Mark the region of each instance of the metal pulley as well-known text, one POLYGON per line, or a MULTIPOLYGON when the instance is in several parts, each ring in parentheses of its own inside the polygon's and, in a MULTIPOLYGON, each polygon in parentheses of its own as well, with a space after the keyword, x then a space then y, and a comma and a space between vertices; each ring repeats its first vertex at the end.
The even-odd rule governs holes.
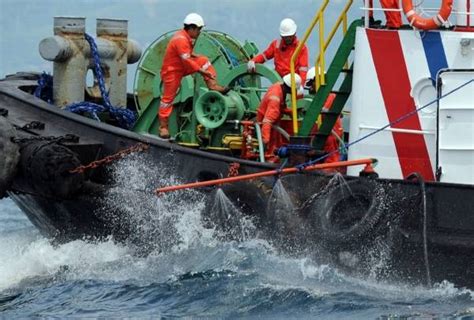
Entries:
POLYGON ((209 91, 199 96, 195 104, 194 111, 197 119, 200 124, 207 128, 212 129, 219 127, 224 124, 225 121, 230 120, 242 120, 246 109, 243 98, 238 93, 231 91, 226 95, 220 93, 215 91, 209 91))

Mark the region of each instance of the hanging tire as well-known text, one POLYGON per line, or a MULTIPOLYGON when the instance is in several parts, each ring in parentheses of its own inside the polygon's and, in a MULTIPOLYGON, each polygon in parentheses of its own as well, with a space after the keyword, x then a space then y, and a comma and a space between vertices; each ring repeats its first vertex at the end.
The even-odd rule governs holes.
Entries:
POLYGON ((16 137, 16 131, 10 123, 4 118, 0 116, 0 199, 7 196, 6 192, 11 186, 13 179, 16 174, 17 168, 18 163, 20 158, 19 146, 11 140, 16 137))
POLYGON ((81 189, 84 181, 84 175, 81 173, 70 173, 70 170, 77 168, 81 163, 76 154, 68 148, 56 142, 40 141, 33 141, 21 146, 21 156, 19 168, 23 179, 27 181, 37 194, 51 197, 70 198, 81 189))
POLYGON ((359 179, 332 187, 318 194, 303 206, 303 213, 310 221, 317 242, 327 248, 359 247, 367 243, 376 236, 384 210, 384 192, 382 187, 372 180, 364 179, 359 179))

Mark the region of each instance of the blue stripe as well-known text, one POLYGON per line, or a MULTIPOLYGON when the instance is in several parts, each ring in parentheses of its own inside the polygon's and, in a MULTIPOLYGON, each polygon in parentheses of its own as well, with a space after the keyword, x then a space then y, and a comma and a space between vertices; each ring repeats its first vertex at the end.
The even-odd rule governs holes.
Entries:
POLYGON ((442 42, 440 32, 433 31, 429 31, 420 33, 426 57, 430 71, 431 77, 434 85, 435 83, 437 74, 439 70, 444 68, 448 68, 448 65, 446 56, 442 42))

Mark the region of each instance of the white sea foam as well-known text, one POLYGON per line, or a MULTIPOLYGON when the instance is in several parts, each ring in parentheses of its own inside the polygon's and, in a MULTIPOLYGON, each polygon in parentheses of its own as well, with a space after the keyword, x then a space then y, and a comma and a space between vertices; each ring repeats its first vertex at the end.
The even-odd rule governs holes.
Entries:
MULTIPOLYGON (((55 246, 31 228, 0 233, 0 290, 26 285, 30 279, 41 278, 51 281, 60 273, 63 279, 72 280, 95 279, 101 281, 131 281, 141 284, 172 281, 176 281, 181 275, 212 271, 229 271, 238 275, 256 277, 256 283, 247 285, 250 291, 265 287, 280 291, 294 289, 303 290, 314 296, 318 296, 340 292, 341 288, 375 298, 407 302, 417 299, 448 299, 466 295, 474 299, 472 290, 456 288, 447 281, 430 288, 379 282, 369 279, 354 278, 338 273, 336 269, 324 264, 319 264, 316 257, 291 257, 280 254, 270 243, 257 237, 241 239, 237 241, 216 237, 216 230, 203 224, 201 215, 205 202, 199 194, 187 191, 167 195, 157 198, 153 193, 133 192, 133 189, 149 190, 152 185, 177 183, 176 179, 162 171, 158 176, 153 165, 143 170, 143 159, 136 158, 124 161, 115 169, 118 185, 105 200, 104 209, 120 205, 128 214, 128 218, 135 223, 140 236, 147 232, 151 233, 153 240, 166 243, 144 257, 133 256, 129 247, 115 243, 112 239, 99 243, 91 243, 79 240, 55 246), (157 227, 160 233, 152 233, 157 227)), ((285 190, 278 190, 281 195, 285 190)))
POLYGON ((126 254, 127 249, 116 244, 111 241, 102 242, 97 244, 89 243, 79 240, 56 246, 52 245, 49 240, 37 235, 33 230, 29 229, 21 232, 1 236, 0 241, 3 245, 0 249, 0 290, 20 285, 22 282, 41 277, 53 277, 65 266, 70 269, 77 270, 83 269, 92 270, 97 266, 111 261, 115 261, 126 254), (36 236, 32 236, 27 233, 36 234, 36 236))

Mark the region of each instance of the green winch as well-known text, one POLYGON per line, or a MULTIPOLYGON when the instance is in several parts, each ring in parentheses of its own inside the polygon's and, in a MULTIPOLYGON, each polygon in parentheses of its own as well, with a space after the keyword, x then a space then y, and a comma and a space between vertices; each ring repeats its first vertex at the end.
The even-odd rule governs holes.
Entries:
MULTIPOLYGON (((217 82, 223 86, 229 86, 232 90, 225 95, 215 91, 209 91, 201 75, 197 74, 184 77, 177 95, 173 103, 174 107, 169 126, 171 135, 175 137, 176 142, 184 145, 227 153, 233 153, 241 148, 243 126, 238 124, 243 120, 251 120, 255 118, 257 108, 266 89, 270 84, 281 80, 280 76, 273 70, 263 65, 257 65, 256 72, 252 74, 247 73, 247 61, 259 51, 252 42, 247 42, 243 45, 229 35, 215 31, 203 31, 195 43, 194 52, 207 56, 217 71, 217 82)), ((153 42, 145 51, 139 63, 135 77, 134 88, 137 109, 139 116, 134 128, 135 132, 157 135, 159 125, 157 116, 162 90, 160 72, 165 51, 168 43, 175 31, 163 35, 153 42)))

